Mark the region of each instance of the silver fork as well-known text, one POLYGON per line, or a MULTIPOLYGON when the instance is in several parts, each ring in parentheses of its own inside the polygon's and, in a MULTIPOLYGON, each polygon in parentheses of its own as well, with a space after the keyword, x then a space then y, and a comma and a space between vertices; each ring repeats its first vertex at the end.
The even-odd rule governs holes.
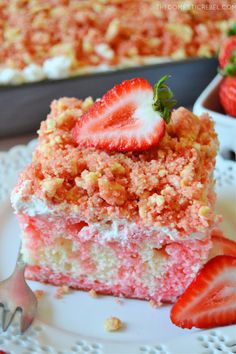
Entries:
POLYGON ((24 333, 32 323, 36 315, 37 309, 37 300, 33 292, 27 284, 25 280, 24 274, 26 265, 23 261, 20 250, 19 252, 14 271, 10 277, 0 282, 0 305, 2 308, 2 327, 3 331, 6 331, 12 322, 17 311, 21 312, 20 329, 21 333, 24 333))

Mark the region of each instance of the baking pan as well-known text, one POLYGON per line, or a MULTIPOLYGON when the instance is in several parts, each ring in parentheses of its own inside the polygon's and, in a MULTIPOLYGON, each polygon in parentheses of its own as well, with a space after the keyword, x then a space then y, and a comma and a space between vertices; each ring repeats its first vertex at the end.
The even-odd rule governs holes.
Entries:
POLYGON ((162 76, 168 74, 172 76, 169 80, 169 84, 175 95, 179 105, 191 106, 202 91, 213 78, 215 75, 218 63, 216 58, 203 58, 199 59, 189 59, 178 61, 125 69, 103 73, 90 74, 62 80, 50 80, 32 84, 25 84, 18 86, 0 86, 0 138, 34 132, 39 126, 40 121, 44 119, 49 111, 50 102, 54 99, 64 96, 82 98, 89 96, 95 98, 100 97, 115 84, 127 79, 135 77, 142 77, 147 79, 153 84, 162 76))

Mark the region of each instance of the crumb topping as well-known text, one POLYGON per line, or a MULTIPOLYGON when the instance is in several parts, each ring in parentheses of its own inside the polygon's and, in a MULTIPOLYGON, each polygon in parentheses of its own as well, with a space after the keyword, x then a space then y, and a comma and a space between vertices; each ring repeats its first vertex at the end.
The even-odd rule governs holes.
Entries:
POLYGON ((172 224, 182 234, 202 231, 211 226, 214 220, 212 209, 215 199, 215 195, 212 189, 213 185, 212 173, 214 168, 218 144, 213 122, 206 113, 199 117, 182 107, 173 111, 171 123, 166 126, 165 136, 157 147, 141 152, 133 152, 122 153, 101 151, 93 148, 79 149, 73 137, 72 131, 75 124, 84 112, 89 109, 93 101, 90 97, 84 101, 73 98, 62 98, 51 103, 51 111, 46 120, 42 122, 39 132, 39 143, 33 155, 33 161, 23 173, 17 188, 19 188, 23 180, 27 180, 28 184, 22 197, 26 202, 32 194, 48 203, 56 204, 63 213, 65 207, 87 223, 122 218, 149 225, 155 225, 159 227, 172 224))

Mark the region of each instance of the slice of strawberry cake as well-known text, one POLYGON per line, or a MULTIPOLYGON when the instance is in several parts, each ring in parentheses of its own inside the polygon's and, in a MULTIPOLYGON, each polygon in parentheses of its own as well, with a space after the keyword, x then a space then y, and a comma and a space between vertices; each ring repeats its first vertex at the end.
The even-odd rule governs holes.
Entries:
POLYGON ((94 103, 90 97, 83 101, 75 98, 62 98, 52 102, 51 111, 39 130, 38 144, 33 154, 32 162, 22 174, 12 194, 12 203, 19 220, 22 232, 22 255, 28 265, 26 274, 29 279, 85 290, 92 289, 99 293, 172 303, 185 290, 207 259, 211 245, 210 232, 219 220, 213 211, 215 199, 213 173, 218 144, 212 121, 206 113, 199 118, 182 106, 171 113, 174 102, 171 92, 165 82, 168 77, 163 77, 153 88, 145 79, 137 78, 126 81, 116 86, 94 103))

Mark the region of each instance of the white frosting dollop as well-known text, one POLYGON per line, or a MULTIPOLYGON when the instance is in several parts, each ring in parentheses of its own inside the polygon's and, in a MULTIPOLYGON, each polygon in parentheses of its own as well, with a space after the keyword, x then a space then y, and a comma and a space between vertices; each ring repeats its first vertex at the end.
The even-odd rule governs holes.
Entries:
POLYGON ((51 58, 50 58, 46 60, 43 64, 43 70, 46 75, 49 79, 59 79, 68 77, 70 74, 70 70, 72 62, 70 58, 65 56, 59 56, 51 58))
POLYGON ((24 83, 24 77, 22 71, 21 71, 11 68, 0 69, 0 84, 5 84, 3 85, 10 84, 21 84, 23 81, 24 83))
MULTIPOLYGON (((126 58, 120 59, 120 65, 112 66, 105 63, 98 65, 82 67, 75 70, 71 71, 72 62, 71 58, 61 55, 45 60, 42 66, 35 64, 30 64, 22 70, 19 70, 11 68, 0 68, 0 85, 17 85, 26 82, 39 82, 45 78, 52 79, 56 79, 69 78, 69 77, 86 73, 91 73, 109 71, 141 64, 146 64, 170 61, 170 58, 162 57, 164 58, 148 57, 126 58)), ((105 43, 100 43, 94 47, 96 53, 101 57, 108 60, 112 59, 114 55, 114 52, 110 46, 105 43)))
POLYGON ((33 195, 26 202, 23 197, 25 193, 25 192, 29 187, 31 183, 29 180, 25 180, 18 189, 13 190, 13 191, 11 195, 11 202, 13 209, 14 207, 15 212, 23 212, 28 215, 31 216, 42 215, 51 213, 49 208, 46 204, 45 201, 41 200, 33 195))
POLYGON ((24 78, 26 82, 36 82, 42 80, 46 77, 46 75, 43 70, 42 66, 40 66, 35 64, 31 64, 24 68, 23 72, 24 78))

